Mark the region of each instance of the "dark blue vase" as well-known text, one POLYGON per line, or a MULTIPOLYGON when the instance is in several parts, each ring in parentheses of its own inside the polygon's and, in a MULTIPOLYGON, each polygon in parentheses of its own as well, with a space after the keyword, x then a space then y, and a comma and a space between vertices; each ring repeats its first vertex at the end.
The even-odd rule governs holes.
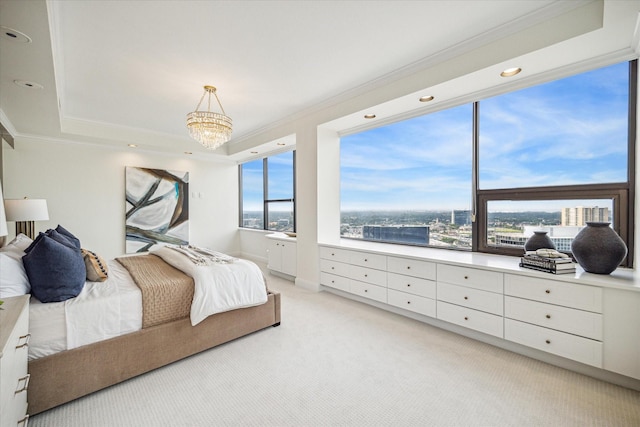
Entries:
POLYGON ((627 254, 627 246, 614 230, 609 226, 610 222, 587 222, 587 226, 578 233, 572 242, 571 247, 574 258, 585 271, 597 274, 609 274, 615 270, 620 264, 627 254))

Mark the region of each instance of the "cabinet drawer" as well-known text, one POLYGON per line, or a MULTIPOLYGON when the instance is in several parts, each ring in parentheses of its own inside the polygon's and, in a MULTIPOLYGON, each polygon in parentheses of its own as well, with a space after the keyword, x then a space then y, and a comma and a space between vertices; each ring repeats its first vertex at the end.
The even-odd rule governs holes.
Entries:
POLYGON ((411 259, 396 257, 387 257, 387 268, 389 272, 391 272, 425 279, 436 280, 436 264, 432 262, 411 259))
POLYGON ((320 271, 347 277, 349 275, 350 265, 343 263, 325 259, 320 259, 320 271))
POLYGON ((349 277, 356 280, 373 284, 380 286, 386 287, 387 283, 387 275, 386 271, 378 270, 370 268, 351 265, 349 269, 349 277))
POLYGON ((438 282, 437 287, 437 299, 443 301, 479 310, 503 316, 503 295, 467 287, 438 282))
POLYGON ((409 276, 392 273, 387 273, 387 286, 388 288, 428 298, 435 299, 436 297, 436 282, 409 276))
POLYGON ((387 258, 385 255, 375 254, 364 252, 354 251, 350 253, 349 263, 356 265, 381 270, 386 270, 387 266, 387 258))
POLYGON ((350 280, 348 278, 324 272, 320 272, 320 281, 321 285, 327 286, 347 292, 349 292, 350 288, 349 284, 350 280))
POLYGON ((388 289, 387 296, 388 300, 388 304, 394 306, 424 315, 432 317, 436 317, 436 300, 419 296, 391 289, 388 289))
POLYGON ((329 247, 325 247, 321 246, 320 249, 320 258, 332 260, 342 262, 349 262, 350 251, 342 249, 338 249, 329 247))
POLYGON ((543 302, 600 313, 602 312, 602 289, 598 287, 575 284, 539 278, 506 274, 505 277, 505 294, 509 295, 543 302))
POLYGON ((370 299, 385 303, 387 302, 387 288, 378 286, 372 284, 351 280, 350 283, 350 292, 370 299))
POLYGON ((443 282, 465 286, 490 291, 501 293, 503 292, 503 274, 497 272, 478 269, 438 264, 437 267, 437 278, 438 282, 443 282))
POLYGON ((525 323, 509 319, 505 319, 505 339, 570 359, 583 363, 601 368, 602 366, 602 356, 603 346, 601 342, 525 323))
POLYGON ((538 302, 505 296, 505 317, 581 336, 597 340, 602 341, 603 337, 603 330, 602 315, 595 313, 538 302))
POLYGON ((479 331, 483 333, 503 338, 503 317, 455 305, 440 301, 437 301, 437 318, 441 320, 479 331))

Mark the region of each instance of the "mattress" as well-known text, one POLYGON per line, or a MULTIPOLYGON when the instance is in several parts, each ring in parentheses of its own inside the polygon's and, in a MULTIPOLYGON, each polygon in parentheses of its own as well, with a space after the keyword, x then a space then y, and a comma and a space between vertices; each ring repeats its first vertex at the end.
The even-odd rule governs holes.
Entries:
POLYGON ((142 296, 140 290, 124 267, 115 260, 109 260, 107 264, 109 269, 109 278, 103 282, 86 282, 82 292, 75 298, 62 302, 43 304, 32 296, 30 303, 30 324, 29 361, 66 350, 137 331, 142 328, 142 296))

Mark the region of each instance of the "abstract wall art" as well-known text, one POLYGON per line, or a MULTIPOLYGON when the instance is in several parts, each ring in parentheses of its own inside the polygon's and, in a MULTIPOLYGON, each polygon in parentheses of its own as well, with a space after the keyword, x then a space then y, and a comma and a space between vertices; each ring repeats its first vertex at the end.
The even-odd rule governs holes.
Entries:
POLYGON ((189 210, 188 206, 189 184, 189 172, 174 171, 136 167, 125 167, 125 198, 126 212, 125 217, 126 239, 126 253, 145 252, 157 245, 175 244, 184 245, 189 243, 189 210))

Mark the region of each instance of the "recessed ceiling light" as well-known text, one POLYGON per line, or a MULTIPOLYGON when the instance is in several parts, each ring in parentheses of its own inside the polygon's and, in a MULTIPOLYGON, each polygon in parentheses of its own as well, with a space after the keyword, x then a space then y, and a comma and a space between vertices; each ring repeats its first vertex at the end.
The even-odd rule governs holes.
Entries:
POLYGON ((43 86, 40 84, 35 82, 23 80, 15 80, 12 82, 17 85, 24 88, 31 89, 43 89, 43 86))
POLYGON ((510 77, 514 76, 518 74, 522 71, 522 69, 518 67, 512 67, 514 68, 509 68, 504 70, 500 75, 503 77, 510 77))
POLYGON ((252 151, 249 153, 254 154, 258 154, 258 151, 252 151))
POLYGON ((280 146, 285 146, 286 144, 282 142, 278 142, 277 145, 280 146))
POLYGON ((188 155, 192 155, 193 153, 189 151, 185 151, 184 154, 188 155))
POLYGON ((137 148, 137 145, 135 144, 128 144, 128 147, 133 148, 137 148))
POLYGON ((366 119, 372 119, 376 117, 376 115, 374 114, 365 114, 364 117, 366 119))
POLYGON ((433 100, 434 98, 435 97, 428 95, 430 96, 424 96, 419 98, 419 101, 422 102, 428 102, 433 100))
POLYGON ((5 40, 14 42, 23 43, 31 43, 32 41, 30 37, 23 33, 14 29, 9 28, 4 26, 0 26, 0 37, 5 40))

